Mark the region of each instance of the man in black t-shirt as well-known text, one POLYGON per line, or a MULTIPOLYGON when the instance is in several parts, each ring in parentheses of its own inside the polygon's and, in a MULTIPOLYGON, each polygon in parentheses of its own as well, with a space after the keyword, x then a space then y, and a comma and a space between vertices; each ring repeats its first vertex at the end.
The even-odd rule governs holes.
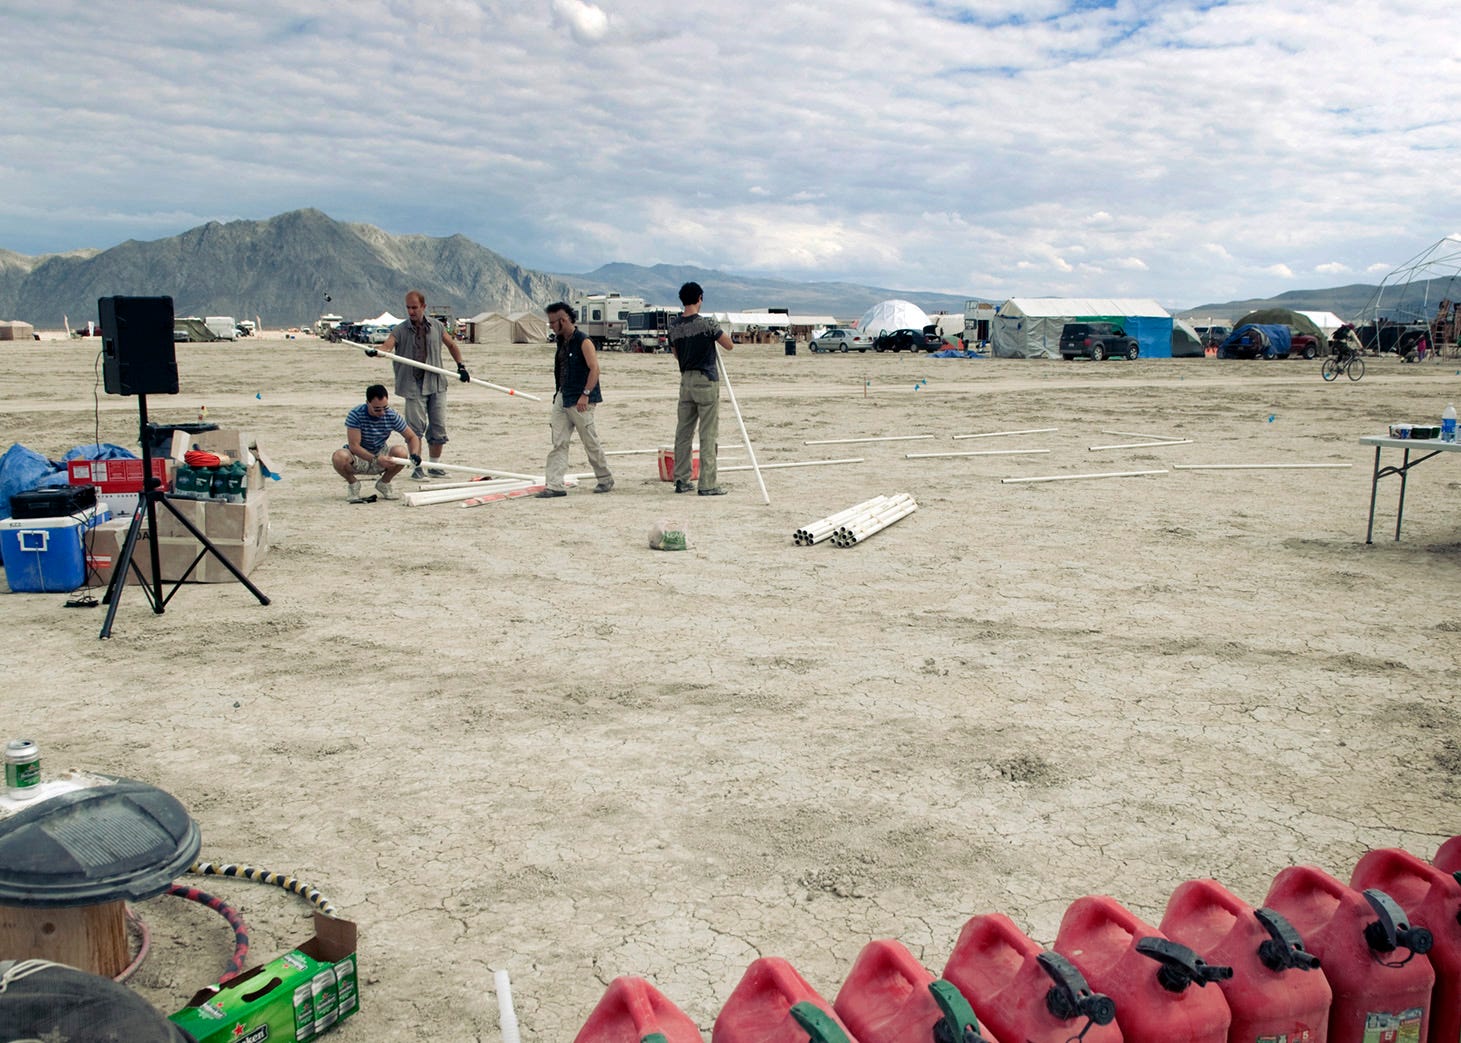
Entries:
POLYGON ((675 441, 675 493, 692 491, 692 446, 698 422, 700 449, 699 496, 722 496, 728 489, 717 484, 717 452, 719 385, 716 348, 733 349, 732 340, 714 319, 701 314, 703 291, 698 283, 688 282, 680 287, 679 296, 684 311, 672 320, 667 332, 671 350, 678 361, 681 374, 675 441))

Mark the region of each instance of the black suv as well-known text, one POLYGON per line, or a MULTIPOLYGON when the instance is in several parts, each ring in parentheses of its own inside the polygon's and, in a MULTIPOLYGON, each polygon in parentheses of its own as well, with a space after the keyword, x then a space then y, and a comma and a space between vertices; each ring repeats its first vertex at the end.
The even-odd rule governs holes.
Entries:
POLYGON ((1071 360, 1077 357, 1089 357, 1097 361, 1110 358, 1138 359, 1139 347, 1136 339, 1127 335, 1120 325, 1107 322, 1091 322, 1087 323, 1067 323, 1063 327, 1058 348, 1063 359, 1071 360))

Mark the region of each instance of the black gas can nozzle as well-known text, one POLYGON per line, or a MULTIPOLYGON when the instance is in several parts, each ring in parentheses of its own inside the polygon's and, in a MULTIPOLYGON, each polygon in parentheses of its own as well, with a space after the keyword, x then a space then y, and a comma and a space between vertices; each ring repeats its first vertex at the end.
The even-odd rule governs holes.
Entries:
POLYGON ((1136 940, 1136 951, 1155 960, 1160 964, 1157 974, 1158 981, 1166 991, 1181 993, 1192 983, 1204 988, 1209 982, 1230 979, 1233 975, 1232 967, 1207 964, 1190 948, 1168 939, 1156 937, 1147 937, 1136 940))
POLYGON ((1055 984, 1046 994, 1046 1006, 1051 1014, 1061 1020, 1069 1020, 1083 1016, 1096 1025, 1106 1025, 1114 1020, 1116 1011, 1115 1002, 1109 996, 1093 992, 1079 970, 1068 960, 1056 952, 1047 950, 1037 955, 1037 961, 1055 984))
POLYGON ((1379 889, 1372 888, 1362 891, 1363 895, 1379 917, 1364 928, 1364 936, 1369 947, 1377 952, 1390 953, 1403 946, 1415 954, 1423 955, 1431 950, 1434 942, 1433 934, 1425 927, 1411 925, 1407 916, 1394 899, 1379 889))
POLYGON ((1274 910, 1265 907, 1255 910, 1255 916, 1271 937, 1260 944, 1258 954, 1261 961, 1268 969, 1276 972, 1290 969, 1311 970, 1318 968, 1321 962, 1318 956, 1306 950, 1302 939, 1296 930, 1284 917, 1274 910))

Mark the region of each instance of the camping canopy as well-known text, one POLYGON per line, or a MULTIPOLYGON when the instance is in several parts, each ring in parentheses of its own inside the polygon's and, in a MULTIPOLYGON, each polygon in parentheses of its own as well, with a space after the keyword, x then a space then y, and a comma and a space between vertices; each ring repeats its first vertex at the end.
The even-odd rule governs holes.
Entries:
POLYGON ((1058 358, 1061 330, 1067 322, 1106 321, 1119 323, 1127 334, 1138 339, 1140 354, 1146 358, 1172 357, 1172 322, 1170 314, 1151 299, 1079 298, 1011 298, 998 307, 991 328, 991 350, 995 356, 1013 358, 1058 358))
POLYGON ((11 320, 9 321, 0 321, 0 340, 32 340, 34 329, 32 324, 19 320, 11 320))
POLYGON ((506 316, 496 311, 486 311, 464 321, 468 329, 467 342, 472 343, 511 341, 513 334, 513 322, 506 316))
POLYGON ((1193 357, 1202 357, 1205 353, 1202 340, 1190 324, 1180 319, 1174 318, 1172 327, 1171 340, 1171 354, 1172 358, 1193 357))
POLYGON ((902 329, 912 329, 920 331, 929 324, 929 319, 925 312, 910 302, 900 299, 890 299, 881 302, 868 309, 857 322, 856 328, 867 335, 876 337, 881 332, 902 329))

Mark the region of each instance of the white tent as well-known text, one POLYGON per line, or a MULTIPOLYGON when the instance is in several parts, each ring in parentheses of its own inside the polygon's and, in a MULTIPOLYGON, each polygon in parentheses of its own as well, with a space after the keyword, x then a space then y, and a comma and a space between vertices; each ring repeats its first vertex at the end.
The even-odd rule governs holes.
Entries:
POLYGON ((506 316, 496 311, 486 311, 464 321, 468 332, 466 339, 469 343, 499 342, 506 341, 511 342, 513 338, 513 322, 506 316))
POLYGON ((361 321, 363 325, 376 326, 381 326, 389 328, 393 328, 401 323, 403 320, 393 315, 389 311, 385 311, 379 316, 375 318, 361 321))
POLYGON ((869 336, 877 336, 880 332, 902 329, 912 329, 920 331, 931 322, 925 312, 910 302, 900 299, 889 299, 872 306, 861 316, 856 325, 857 330, 869 336))
POLYGON ((991 351, 997 357, 1024 358, 1058 358, 1061 331, 1066 322, 1114 320, 1122 324, 1127 334, 1138 339, 1142 357, 1170 357, 1172 320, 1168 312, 1151 299, 1085 298, 1010 298, 999 307, 991 327, 991 351))
POLYGON ((1330 336, 1345 323, 1331 311, 1309 311, 1296 309, 1297 313, 1310 319, 1322 330, 1326 337, 1330 336))
POLYGON ((536 312, 519 312, 508 316, 511 328, 511 339, 513 343, 544 343, 548 337, 548 325, 544 315, 536 312))

